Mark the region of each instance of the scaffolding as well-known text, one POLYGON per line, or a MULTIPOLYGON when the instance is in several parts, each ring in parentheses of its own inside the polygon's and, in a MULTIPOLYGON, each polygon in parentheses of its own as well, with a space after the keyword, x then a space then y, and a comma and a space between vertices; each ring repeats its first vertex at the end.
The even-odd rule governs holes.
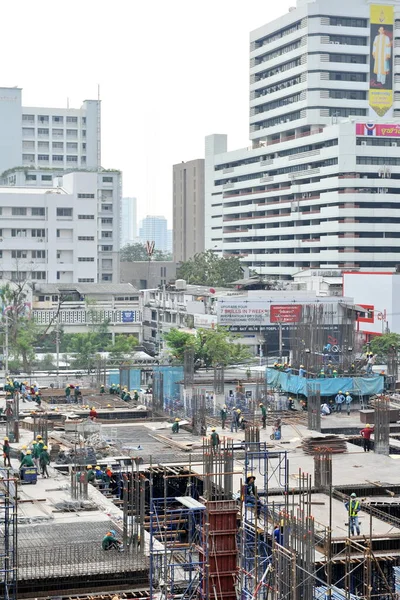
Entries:
POLYGON ((307 385, 308 393, 307 402, 308 424, 308 429, 319 432, 321 431, 321 406, 320 385, 311 380, 308 380, 307 385))
POLYGON ((1 469, 0 494, 0 555, 1 559, 0 572, 0 597, 6 600, 17 600, 17 484, 15 478, 10 477, 10 471, 6 469, 1 469))
POLYGON ((390 400, 388 396, 381 395, 376 398, 374 402, 375 415, 374 444, 374 453, 381 454, 389 455, 390 414, 390 400))

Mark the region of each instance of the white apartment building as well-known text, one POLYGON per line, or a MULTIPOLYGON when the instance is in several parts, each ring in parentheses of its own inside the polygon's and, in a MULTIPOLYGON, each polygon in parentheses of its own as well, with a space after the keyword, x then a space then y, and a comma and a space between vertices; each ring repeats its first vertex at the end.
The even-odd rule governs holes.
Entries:
POLYGON ((393 269, 400 261, 400 1, 338 0, 297 0, 297 6, 278 19, 252 32, 250 44, 250 130, 251 148, 227 152, 226 136, 209 136, 206 140, 206 170, 205 245, 221 254, 241 256, 245 265, 261 274, 277 278, 287 278, 302 269, 393 269), (379 27, 382 23, 391 42, 390 71, 384 77, 385 84, 369 83, 378 77, 374 73, 373 43, 379 27), (375 109, 368 104, 380 86, 391 100, 380 118, 375 109), (387 5, 393 6, 394 18, 390 14, 387 5))
POLYGON ((41 189, 65 189, 65 182, 71 181, 71 174, 78 181, 87 179, 90 183, 90 193, 94 208, 93 220, 96 230, 96 250, 97 278, 94 282, 119 282, 119 262, 118 253, 120 246, 120 224, 121 220, 120 205, 122 190, 122 174, 118 171, 81 172, 68 174, 60 170, 48 170, 20 168, 15 168, 8 171, 0 180, 0 193, 5 193, 8 187, 10 193, 16 194, 15 190, 18 190, 18 194, 34 194, 41 189))
POLYGON ((42 168, 47 167, 61 169, 82 168, 97 169, 100 164, 100 142, 101 138, 100 115, 101 106, 99 100, 85 100, 80 109, 68 108, 29 107, 22 106, 22 89, 16 88, 0 88, 0 174, 11 168, 22 166, 42 168))

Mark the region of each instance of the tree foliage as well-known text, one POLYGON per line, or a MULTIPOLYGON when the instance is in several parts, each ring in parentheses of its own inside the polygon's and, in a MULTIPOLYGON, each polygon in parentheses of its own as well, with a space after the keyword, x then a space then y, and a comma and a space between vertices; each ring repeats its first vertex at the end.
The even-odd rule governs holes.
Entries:
MULTIPOLYGON (((135 262, 148 261, 149 259, 147 254, 145 245, 140 243, 135 243, 133 244, 128 244, 122 248, 120 253, 121 261, 135 262)), ((168 261, 172 260, 171 254, 155 249, 151 260, 160 261, 168 261)))
POLYGON ((243 273, 242 266, 238 257, 218 257, 212 250, 208 250, 197 254, 192 258, 185 262, 178 268, 177 277, 184 279, 190 284, 220 287, 223 287, 242 277, 243 273))
POLYGON ((394 333, 387 333, 380 336, 376 336, 371 340, 370 345, 370 351, 380 356, 385 357, 393 351, 398 352, 400 348, 400 334, 394 333))
POLYGON ((251 360, 251 354, 247 346, 235 342, 240 336, 231 334, 226 328, 221 327, 217 327, 213 329, 198 329, 194 335, 174 328, 164 335, 164 339, 173 357, 180 363, 184 363, 184 353, 186 348, 193 348, 194 352, 194 364, 196 370, 201 367, 213 367, 217 365, 221 365, 225 366, 239 364, 251 360))

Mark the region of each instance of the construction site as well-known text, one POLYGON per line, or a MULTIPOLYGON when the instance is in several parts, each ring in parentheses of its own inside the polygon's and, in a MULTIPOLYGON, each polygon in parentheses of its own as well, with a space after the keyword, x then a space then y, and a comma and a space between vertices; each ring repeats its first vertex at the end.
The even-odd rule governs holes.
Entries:
MULTIPOLYGON (((6 599, 89 600, 177 599, 254 600, 398 599, 400 595, 400 482, 396 460, 400 457, 400 395, 382 388, 382 376, 346 373, 348 365, 343 363, 343 375, 336 379, 303 378, 273 369, 242 370, 217 368, 212 371, 194 373, 193 357, 187 352, 183 368, 156 369, 151 373, 152 393, 140 393, 138 401, 124 402, 117 394, 99 393, 99 389, 83 389, 78 403, 68 403, 62 390, 43 389, 41 408, 15 394, 7 400, 1 419, 2 435, 10 438, 12 467, 0 467, 1 597, 6 599), (24 445, 28 447, 39 434, 50 449, 49 479, 39 476, 34 486, 19 479, 19 453, 24 445), (354 395, 350 411, 321 416, 321 402, 347 385, 354 395), (124 551, 103 551, 102 539, 110 529, 116 532, 124 551), (352 527, 346 504, 354 493, 359 504, 359 534, 352 527), (88 478, 88 466, 113 473, 108 484, 88 478), (364 451, 360 431, 368 423, 374 426, 371 451, 364 451), (241 406, 244 428, 232 426, 232 413, 241 406), (227 404, 227 418, 222 429, 220 409, 227 404), (220 438, 214 445, 210 436, 213 426, 220 438), (260 403, 267 409, 264 429, 260 403), (172 433, 172 425, 178 421, 178 433, 172 433), (274 436, 280 418, 280 437, 274 436), (288 398, 291 393, 294 401, 289 409, 288 398)), ((144 377, 122 367, 117 377, 123 386, 144 377)))

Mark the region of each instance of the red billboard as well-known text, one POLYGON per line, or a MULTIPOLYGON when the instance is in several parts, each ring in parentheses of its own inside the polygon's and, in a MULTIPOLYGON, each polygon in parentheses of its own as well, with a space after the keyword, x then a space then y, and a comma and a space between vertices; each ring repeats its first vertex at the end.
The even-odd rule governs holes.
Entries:
POLYGON ((300 321, 301 317, 302 309, 302 305, 271 305, 270 310, 270 323, 296 323, 300 321))
POLYGON ((396 124, 365 123, 356 123, 356 135, 361 136, 371 136, 394 137, 400 137, 400 125, 396 124))

